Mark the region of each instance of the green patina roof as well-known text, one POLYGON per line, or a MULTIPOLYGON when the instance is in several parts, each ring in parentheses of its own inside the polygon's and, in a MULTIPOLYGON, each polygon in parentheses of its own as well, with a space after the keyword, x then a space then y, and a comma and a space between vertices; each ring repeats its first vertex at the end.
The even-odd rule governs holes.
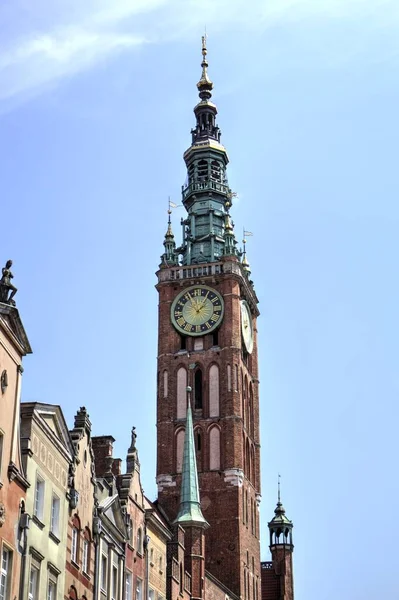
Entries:
POLYGON ((208 527, 209 525, 202 513, 200 505, 200 500, 198 476, 195 451, 193 426, 191 406, 189 405, 187 409, 187 414, 183 456, 183 461, 181 493, 180 505, 178 515, 175 521, 183 526, 197 526, 208 527))

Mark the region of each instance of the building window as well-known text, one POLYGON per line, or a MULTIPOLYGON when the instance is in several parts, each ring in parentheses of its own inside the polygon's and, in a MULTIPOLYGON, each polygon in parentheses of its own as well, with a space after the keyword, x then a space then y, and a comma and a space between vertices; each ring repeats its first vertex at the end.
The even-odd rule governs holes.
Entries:
POLYGON ((85 539, 83 542, 83 548, 82 565, 82 569, 85 574, 89 574, 89 544, 88 540, 85 539))
POLYGON ((136 600, 142 600, 142 579, 141 581, 138 577, 137 579, 136 586, 136 600))
POLYGON ((155 593, 153 589, 149 588, 148 595, 148 600, 155 600, 155 593))
POLYGON ((106 591, 107 583, 107 556, 103 554, 102 553, 101 562, 101 589, 105 591, 106 591))
POLYGON ((50 579, 48 583, 48 589, 47 600, 56 600, 57 592, 56 586, 56 582, 50 579))
POLYGON ((132 574, 128 572, 126 572, 125 577, 125 600, 132 600, 132 574))
POLYGON ((78 561, 78 529, 75 527, 73 527, 72 532, 71 556, 71 559, 76 565, 78 561))
POLYGON ((212 365, 209 371, 209 417, 215 417, 219 416, 219 369, 217 365, 212 365))
POLYGON ((4 600, 8 599, 9 595, 10 579, 11 568, 12 558, 12 552, 7 549, 3 547, 1 556, 0 585, 0 600, 4 600))
POLYGON ((176 472, 180 473, 181 471, 182 473, 183 455, 184 443, 185 435, 185 431, 184 429, 180 429, 176 435, 176 472))
POLYGON ((187 372, 184 367, 180 367, 177 372, 177 400, 176 415, 178 419, 186 417, 187 399, 187 372))
POLYGON ((117 567, 113 564, 112 571, 112 600, 117 600, 118 594, 118 571, 117 567))
POLYGON ((38 595, 39 573, 39 569, 33 566, 32 567, 30 571, 29 584, 29 589, 28 600, 38 600, 38 595))
POLYGON ((199 452, 201 451, 201 430, 197 429, 195 432, 195 441, 196 451, 199 452))
POLYGON ((60 506, 60 499, 54 493, 52 497, 51 514, 51 521, 50 530, 57 538, 59 535, 59 528, 60 506))
POLYGON ((210 448, 209 457, 209 466, 210 470, 220 470, 220 431, 218 427, 214 426, 210 431, 209 436, 209 444, 210 448))
POLYGON ((197 369, 195 373, 194 382, 194 408, 197 410, 201 410, 203 405, 202 390, 202 373, 201 369, 197 369))
POLYGON ((44 504, 44 495, 45 483, 43 479, 37 474, 35 492, 34 514, 39 520, 43 520, 44 504))

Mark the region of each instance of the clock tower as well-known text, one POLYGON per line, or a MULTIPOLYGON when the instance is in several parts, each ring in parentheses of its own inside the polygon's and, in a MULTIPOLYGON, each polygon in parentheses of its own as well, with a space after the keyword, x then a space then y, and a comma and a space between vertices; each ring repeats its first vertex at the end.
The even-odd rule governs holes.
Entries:
POLYGON ((260 459, 257 335, 258 302, 250 276, 250 268, 245 254, 238 251, 230 211, 234 195, 229 187, 226 171, 229 156, 221 142, 221 133, 216 122, 217 109, 211 98, 213 85, 208 75, 207 50, 203 37, 202 50, 202 75, 198 83, 199 101, 194 109, 196 123, 191 132, 191 145, 184 154, 188 178, 182 189, 182 201, 187 214, 182 221, 182 244, 177 247, 172 229, 170 214, 158 276, 159 308, 157 409, 157 469, 158 501, 172 522, 178 516, 182 477, 182 465, 187 409, 187 388, 191 388, 190 399, 202 514, 210 526, 205 533, 205 569, 238 596, 247 600, 260 599, 260 550, 259 535, 260 459))

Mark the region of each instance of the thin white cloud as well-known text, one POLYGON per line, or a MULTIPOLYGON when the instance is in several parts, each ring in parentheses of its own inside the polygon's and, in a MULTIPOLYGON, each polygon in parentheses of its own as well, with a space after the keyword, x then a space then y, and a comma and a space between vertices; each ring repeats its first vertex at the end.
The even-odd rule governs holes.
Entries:
POLYGON ((50 0, 16 0, 0 8, 0 30, 8 33, 0 44, 0 101, 37 91, 60 80, 89 68, 117 53, 146 44, 190 36, 202 30, 206 20, 214 35, 229 26, 240 24, 244 31, 264 29, 278 22, 290 22, 296 20, 302 24, 305 18, 330 20, 347 18, 355 15, 385 15, 385 20, 399 22, 399 3, 395 0, 384 0, 385 11, 378 11, 382 0, 250 0, 143 0, 58 0, 54 2, 50 0))

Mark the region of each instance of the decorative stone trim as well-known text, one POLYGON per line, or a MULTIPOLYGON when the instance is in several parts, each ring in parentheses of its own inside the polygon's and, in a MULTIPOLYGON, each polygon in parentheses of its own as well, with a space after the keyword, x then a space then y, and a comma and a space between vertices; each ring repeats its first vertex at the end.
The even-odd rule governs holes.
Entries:
POLYGON ((158 488, 158 494, 160 491, 161 493, 164 488, 171 487, 175 487, 176 485, 176 481, 173 481, 173 477, 171 475, 163 474, 162 474, 157 477, 156 481, 158 488))
POLYGON ((1 501, 0 504, 0 527, 3 525, 6 519, 6 510, 5 506, 1 501))
POLYGON ((244 473, 242 469, 235 468, 232 469, 226 469, 224 472, 224 481, 229 484, 234 486, 241 487, 242 487, 244 480, 244 473))

